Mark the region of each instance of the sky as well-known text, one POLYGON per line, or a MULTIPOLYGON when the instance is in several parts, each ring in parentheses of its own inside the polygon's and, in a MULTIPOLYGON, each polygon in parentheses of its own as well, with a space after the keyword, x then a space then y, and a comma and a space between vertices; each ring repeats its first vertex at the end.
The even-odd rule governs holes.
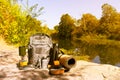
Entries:
POLYGON ((81 19, 82 15, 88 13, 92 14, 93 15, 97 17, 95 18, 100 18, 102 15, 102 10, 101 6, 106 3, 107 3, 112 6, 119 12, 120 12, 120 0, 29 0, 29 5, 31 6, 35 4, 38 4, 38 7, 44 7, 43 11, 41 12, 44 13, 37 18, 37 19, 42 21, 42 23, 47 25, 50 29, 53 29, 55 25, 58 25, 60 21, 61 16, 64 14, 68 14, 72 17, 76 19, 81 19))

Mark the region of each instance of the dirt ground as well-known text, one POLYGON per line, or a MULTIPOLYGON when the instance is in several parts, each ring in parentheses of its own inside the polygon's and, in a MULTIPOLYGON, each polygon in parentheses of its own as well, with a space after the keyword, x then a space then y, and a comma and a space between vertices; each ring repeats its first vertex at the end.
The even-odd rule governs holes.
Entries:
POLYGON ((120 68, 118 67, 117 67, 110 65, 102 64, 98 64, 90 62, 84 61, 80 60, 82 61, 77 61, 77 63, 75 67, 73 68, 68 72, 61 75, 50 75, 48 69, 40 69, 24 70, 19 70, 17 66, 18 61, 19 63, 20 57, 18 53, 18 48, 15 48, 17 47, 7 45, 4 40, 0 38, 0 80, 119 80, 120 76, 120 68))
POLYGON ((71 77, 75 76, 75 74, 68 72, 66 75, 66 73, 62 75, 50 75, 48 69, 41 69, 25 70, 19 70, 17 66, 18 61, 19 63, 20 57, 18 52, 18 48, 10 45, 7 45, 3 39, 1 37, 0 39, 0 80, 70 80, 71 78, 71 77))

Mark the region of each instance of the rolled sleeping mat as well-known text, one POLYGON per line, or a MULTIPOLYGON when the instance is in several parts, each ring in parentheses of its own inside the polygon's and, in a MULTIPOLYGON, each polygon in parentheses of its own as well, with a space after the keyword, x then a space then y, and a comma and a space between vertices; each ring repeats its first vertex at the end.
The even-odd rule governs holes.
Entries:
POLYGON ((76 61, 72 56, 66 55, 61 55, 59 59, 61 65, 66 68, 69 69, 70 69, 76 65, 76 61))

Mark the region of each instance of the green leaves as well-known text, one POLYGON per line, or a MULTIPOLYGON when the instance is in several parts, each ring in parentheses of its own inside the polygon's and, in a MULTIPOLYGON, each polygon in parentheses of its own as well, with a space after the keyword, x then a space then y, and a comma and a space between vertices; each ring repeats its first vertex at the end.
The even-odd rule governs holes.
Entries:
POLYGON ((61 19, 61 20, 58 26, 58 32, 59 38, 64 39, 71 39, 72 35, 72 33, 74 26, 74 20, 70 15, 66 14, 62 16, 61 19))
POLYGON ((120 13, 117 12, 115 8, 114 8, 110 5, 108 4, 104 4, 102 7, 103 13, 102 11, 102 16, 100 20, 100 23, 99 28, 100 34, 104 34, 108 36, 109 40, 110 39, 120 40, 119 38, 120 34, 119 29, 120 31, 120 25, 119 27, 120 23, 120 13))
POLYGON ((0 13, 0 34, 2 34, 2 35, 6 40, 9 43, 15 44, 21 46, 26 46, 28 44, 29 38, 32 34, 39 32, 40 32, 41 28, 41 22, 34 18, 29 15, 26 14, 29 14, 25 12, 27 11, 22 11, 22 10, 19 5, 15 4, 14 5, 10 4, 11 3, 6 1, 8 0, 1 0, 1 1, 0 5, 1 3, 0 10, 1 8, 0 13))

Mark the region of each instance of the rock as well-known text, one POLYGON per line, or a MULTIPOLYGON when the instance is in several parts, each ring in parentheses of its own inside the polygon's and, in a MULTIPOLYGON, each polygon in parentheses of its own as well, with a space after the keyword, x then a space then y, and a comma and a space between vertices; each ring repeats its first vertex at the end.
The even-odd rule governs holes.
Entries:
POLYGON ((113 65, 103 64, 98 64, 90 62, 84 61, 78 61, 76 67, 74 67, 71 71, 71 73, 81 74, 82 79, 80 80, 119 80, 120 74, 120 68, 119 67, 111 66, 113 65))

